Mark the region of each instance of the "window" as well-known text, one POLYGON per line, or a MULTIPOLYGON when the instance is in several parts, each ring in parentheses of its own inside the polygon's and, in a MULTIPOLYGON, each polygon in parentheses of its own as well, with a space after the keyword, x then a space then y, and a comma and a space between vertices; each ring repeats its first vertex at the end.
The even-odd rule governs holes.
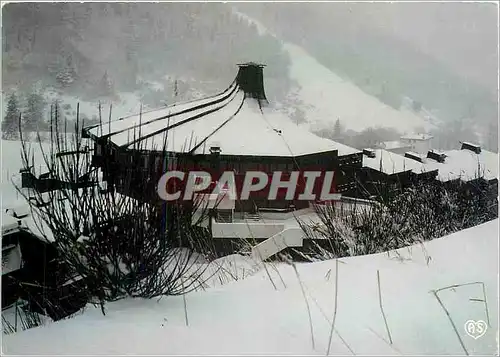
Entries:
POLYGON ((156 155, 155 162, 155 168, 156 170, 160 170, 162 168, 161 163, 162 163, 161 161, 161 157, 157 156, 156 155))
POLYGON ((10 245, 6 247, 2 247, 2 274, 6 274, 21 268, 22 261, 21 258, 21 251, 19 245, 10 245))

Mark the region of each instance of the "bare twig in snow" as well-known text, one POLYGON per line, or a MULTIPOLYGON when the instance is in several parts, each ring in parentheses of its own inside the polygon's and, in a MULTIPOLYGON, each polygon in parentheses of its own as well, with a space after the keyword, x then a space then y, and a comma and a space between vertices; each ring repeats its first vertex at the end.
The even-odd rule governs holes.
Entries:
POLYGON ((326 355, 328 356, 330 352, 331 344, 332 339, 335 326, 336 317, 337 313, 338 293, 338 259, 336 259, 335 285, 334 306, 334 311, 329 338, 327 351, 326 355))
POLYGON ((452 319, 450 314, 442 302, 438 295, 438 290, 433 290, 432 292, 435 297, 445 312, 454 330, 456 335, 459 340, 460 344, 464 351, 467 356, 469 355, 469 354, 456 327, 452 319))
POLYGON ((310 329, 312 346, 313 350, 315 350, 315 346, 314 333, 312 319, 309 303, 306 295, 304 287, 295 264, 293 263, 291 264, 296 274, 305 301, 308 314, 310 329))
POLYGON ((368 327, 368 331, 369 330, 380 339, 384 342, 392 349, 398 353, 399 355, 403 355, 403 354, 399 349, 398 350, 394 344, 390 344, 389 341, 388 341, 375 331, 370 327, 368 327))
MULTIPOLYGON (((309 292, 308 295, 318 308, 322 315, 330 326, 332 325, 332 323, 317 301, 309 292)), ((337 329, 334 329, 334 331, 339 338, 346 347, 351 353, 353 355, 355 355, 355 353, 351 347, 349 345, 343 338, 340 334, 337 329)))
POLYGON ((451 290, 455 291, 456 288, 465 286, 476 285, 481 285, 482 287, 483 297, 483 301, 485 305, 485 312, 487 320, 488 326, 491 327, 489 315, 489 310, 487 302, 485 287, 485 286, 484 282, 478 281, 480 282, 472 282, 461 284, 456 284, 448 286, 435 290, 436 294, 437 293, 444 290, 451 290))
POLYGON ((394 344, 393 343, 387 320, 383 307, 381 295, 380 278, 379 270, 377 270, 377 280, 378 288, 379 304, 380 308, 384 321, 388 336, 390 344, 394 344))
MULTIPOLYGON (((183 303, 184 307, 185 319, 186 326, 189 326, 188 316, 187 305, 186 297, 186 293, 185 293, 181 296, 183 296, 183 303)), ((184 281, 181 277, 181 281, 183 290, 184 290, 184 281)))

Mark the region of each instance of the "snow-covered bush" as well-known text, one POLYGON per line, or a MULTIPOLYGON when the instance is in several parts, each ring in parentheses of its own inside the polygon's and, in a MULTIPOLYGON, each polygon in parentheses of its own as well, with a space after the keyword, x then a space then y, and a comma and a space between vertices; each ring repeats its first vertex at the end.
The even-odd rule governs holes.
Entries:
POLYGON ((2 330, 3 334, 9 334, 39 326, 49 322, 50 319, 31 310, 27 301, 19 300, 12 305, 2 309, 2 330))
POLYGON ((324 239, 327 243, 320 247, 316 245, 313 249, 312 255, 327 258, 359 255, 377 253, 391 250, 440 237, 498 218, 498 204, 497 197, 487 183, 480 179, 473 182, 458 184, 449 187, 441 184, 430 182, 422 182, 402 190, 400 193, 379 201, 367 210, 365 206, 358 206, 351 212, 345 212, 333 205, 316 205, 315 210, 322 221, 321 228, 312 228, 306 224, 300 223, 308 239, 324 239))
MULTIPOLYGON (((157 185, 152 174, 151 179, 137 180, 125 179, 123 185, 133 185, 134 192, 144 192, 144 200, 134 199, 120 194, 109 184, 104 188, 99 184, 103 173, 92 164, 93 152, 78 130, 80 123, 77 115, 74 132, 69 135, 57 119, 58 111, 54 110, 51 120, 51 146, 49 152, 44 151, 41 145, 48 177, 58 189, 43 193, 35 191, 30 199, 19 189, 30 205, 37 224, 46 238, 54 240, 60 258, 68 270, 68 277, 81 276, 88 301, 102 304, 128 296, 150 298, 162 295, 171 295, 187 293, 201 283, 207 264, 201 264, 195 251, 199 242, 205 242, 209 231, 193 226, 192 217, 193 207, 179 206, 169 210, 167 221, 164 204, 152 204, 147 195, 157 185)), ((22 160, 25 167, 39 167, 31 162, 29 142, 22 139, 22 160)), ((143 168, 135 166, 142 172, 143 168)))

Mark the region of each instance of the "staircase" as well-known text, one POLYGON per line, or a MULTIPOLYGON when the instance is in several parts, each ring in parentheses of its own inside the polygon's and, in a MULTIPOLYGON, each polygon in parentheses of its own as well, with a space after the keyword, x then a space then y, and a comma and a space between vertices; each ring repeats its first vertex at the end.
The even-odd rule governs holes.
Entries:
POLYGON ((232 211, 226 210, 222 211, 217 211, 217 222, 225 223, 229 223, 233 222, 233 216, 232 211))
POLYGON ((303 244, 304 234, 303 230, 299 227, 294 227, 292 228, 288 228, 263 241, 252 248, 252 258, 257 261, 263 261, 285 249, 289 247, 302 247, 303 244))
POLYGON ((260 215, 258 213, 254 213, 244 212, 243 217, 244 220, 251 221, 260 221, 261 219, 260 215))

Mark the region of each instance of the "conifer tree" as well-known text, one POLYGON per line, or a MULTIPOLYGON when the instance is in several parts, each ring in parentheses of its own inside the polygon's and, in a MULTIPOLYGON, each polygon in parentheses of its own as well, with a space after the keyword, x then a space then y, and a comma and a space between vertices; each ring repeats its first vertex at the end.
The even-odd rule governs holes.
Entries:
POLYGON ((34 132, 42 128, 44 120, 44 109, 45 105, 43 97, 39 94, 35 92, 31 92, 27 97, 27 104, 25 112, 23 125, 24 125, 23 130, 30 132, 34 132))
POLYGON ((99 84, 99 94, 102 96, 108 97, 113 95, 114 91, 113 89, 113 85, 107 71, 106 71, 103 76, 99 84))
POLYGON ((340 119, 337 119, 335 123, 333 131, 334 137, 335 138, 340 138, 342 135, 342 127, 340 121, 340 119))
POLYGON ((20 114, 17 97, 15 93, 11 93, 8 99, 7 105, 7 109, 6 114, 2 122, 2 138, 8 140, 13 140, 18 139, 19 135, 19 116, 20 114))

